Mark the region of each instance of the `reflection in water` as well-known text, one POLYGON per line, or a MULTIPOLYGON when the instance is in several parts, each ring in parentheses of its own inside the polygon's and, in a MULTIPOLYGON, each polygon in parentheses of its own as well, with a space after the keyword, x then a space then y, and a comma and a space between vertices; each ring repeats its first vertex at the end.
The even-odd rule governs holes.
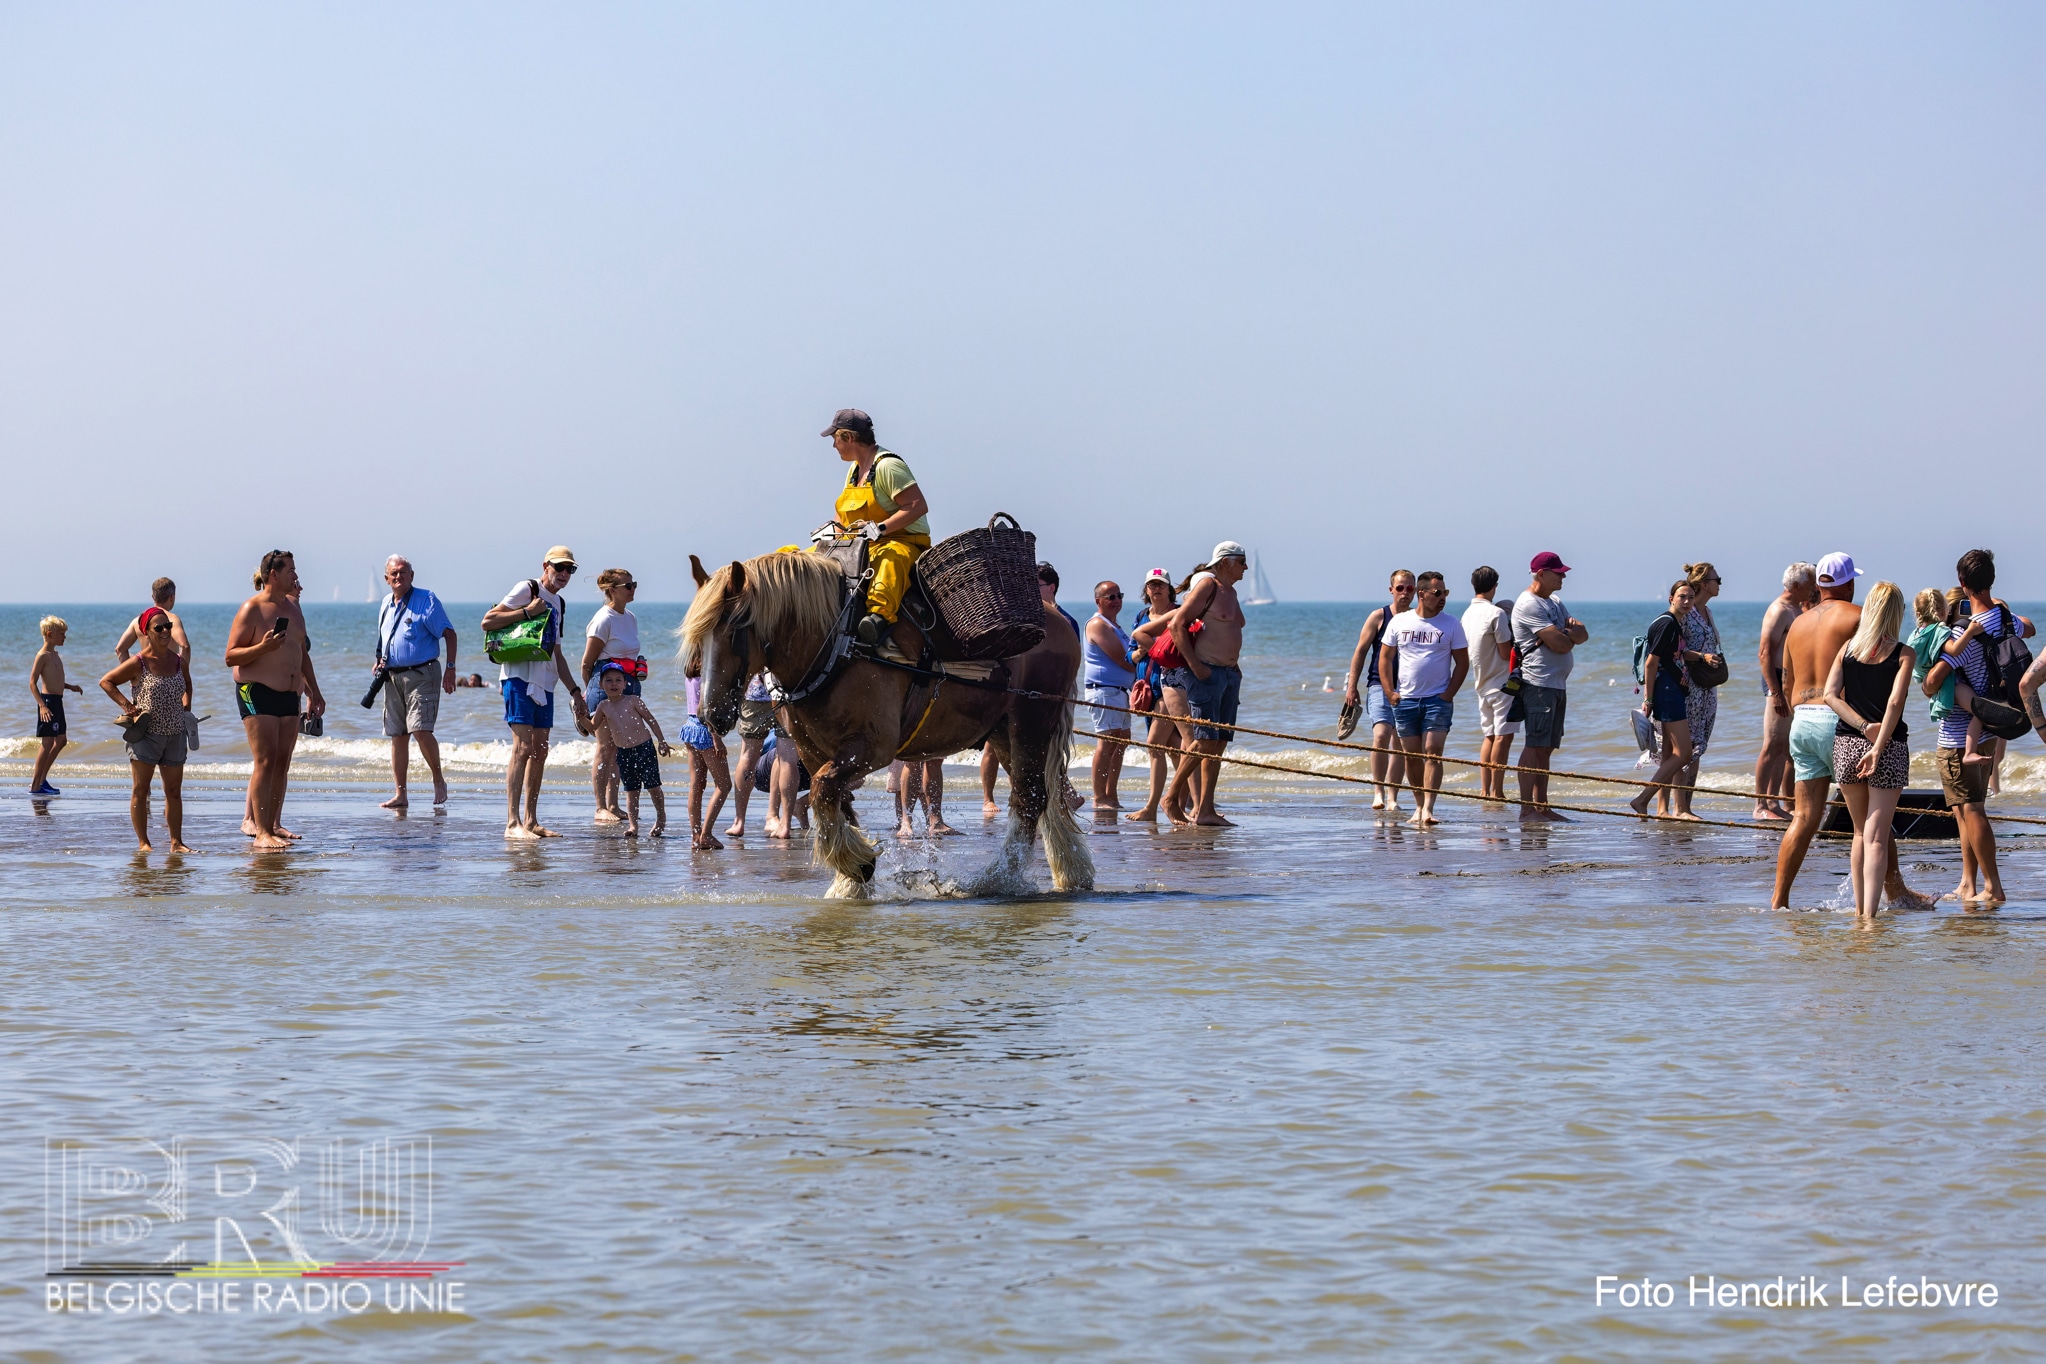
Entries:
POLYGON ((192 889, 199 869, 189 864, 187 854, 169 853, 161 866, 151 866, 148 854, 135 852, 125 870, 128 894, 138 898, 148 898, 186 894, 192 889))
POLYGON ((301 896, 311 894, 325 870, 311 862, 313 854, 301 845, 289 851, 252 851, 246 864, 236 868, 232 875, 248 892, 265 895, 301 896))

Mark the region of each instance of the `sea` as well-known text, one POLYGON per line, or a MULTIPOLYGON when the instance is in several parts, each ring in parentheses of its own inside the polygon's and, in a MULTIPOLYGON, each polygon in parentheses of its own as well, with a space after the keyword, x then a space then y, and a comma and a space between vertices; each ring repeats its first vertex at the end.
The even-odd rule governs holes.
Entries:
MULTIPOLYGON (((746 837, 710 853, 592 823, 588 742, 557 730, 541 811, 561 839, 516 845, 502 839, 506 731, 474 604, 452 607, 468 670, 492 684, 445 698, 439 728, 453 796, 392 813, 380 711, 364 710, 375 606, 306 607, 329 707, 325 737, 301 741, 285 816, 298 845, 258 856, 238 831, 249 761, 220 658, 232 607, 189 605, 202 744, 187 770, 186 856, 133 851, 125 758, 97 680, 133 607, 0 606, 0 993, 0 1354, 26 1360, 622 1359, 2035 1358, 2046 1351, 2046 824, 2046 761, 2033 738, 2013 743, 1992 802, 2009 905, 1853 916, 1843 842, 1817 842, 1786 913, 1767 910, 1777 834, 1752 828, 1645 824, 1597 812, 1527 829, 1454 766, 1432 831, 1373 816, 1364 754, 1247 735, 1220 789, 1232 829, 1089 822, 1096 890, 1056 895, 1042 865, 1000 899, 958 890, 1000 855, 1003 820, 982 818, 975 753, 950 760, 943 809, 957 836, 900 839, 878 776, 857 803, 886 846, 872 902, 830 901, 805 839, 765 840, 757 796, 746 837), (68 620, 72 743, 52 773, 62 797, 31 802, 29 663, 45 613, 68 620)), ((1289 736, 1331 737, 1365 604, 1271 604, 1248 612, 1242 722, 1289 736)), ((1638 778, 1630 652, 1655 603, 1571 603, 1592 632, 1575 665, 1561 771, 1638 778)), ((1732 669, 1700 784, 1746 790, 1760 734, 1756 604, 1714 604, 1732 669)), ((1959 880, 1957 843, 1904 843, 1906 879, 1935 894, 1959 880)), ((684 718, 679 671, 662 643, 645 694, 671 736, 684 718)), ((1628 787, 1559 777, 1556 801, 1618 811, 1628 787)), ((1922 703, 1912 702, 1913 787, 1937 789, 1922 703)), ((643 640, 665 642, 684 605, 640 605, 643 640)), ((663 763, 675 833, 686 832, 687 765, 663 763)), ((1476 756, 1476 708, 1465 694, 1447 752, 1476 756)), ((1747 802, 1706 796, 1699 813, 1739 825, 1747 802)), ((1134 810, 1147 775, 1133 754, 1121 797, 1134 810)), ((1091 743, 1079 743, 1071 780, 1085 792, 1091 743)))

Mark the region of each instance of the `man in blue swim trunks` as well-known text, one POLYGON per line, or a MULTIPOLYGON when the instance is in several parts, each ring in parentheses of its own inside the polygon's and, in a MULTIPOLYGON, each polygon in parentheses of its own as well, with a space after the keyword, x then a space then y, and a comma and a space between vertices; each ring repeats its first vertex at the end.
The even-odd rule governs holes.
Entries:
POLYGON ((1233 826, 1215 807, 1220 754, 1234 736, 1232 727, 1237 718, 1241 675, 1238 665, 1245 617, 1234 587, 1247 571, 1247 551, 1235 541, 1217 543, 1207 563, 1193 574, 1184 603, 1171 619, 1170 633, 1187 666, 1167 673, 1166 684, 1185 689, 1191 714, 1191 758, 1174 773, 1167 809, 1185 808, 1190 780, 1195 797, 1194 825, 1233 826), (1197 619, 1202 625, 1196 637, 1188 623, 1197 619))
POLYGON ((544 637, 547 657, 538 661, 500 664, 506 723, 511 728, 513 749, 507 769, 507 839, 533 839, 557 836, 538 822, 537 806, 553 724, 556 679, 570 694, 579 728, 589 723, 584 695, 575 683, 560 643, 565 612, 561 596, 578 567, 568 546, 555 546, 545 554, 539 577, 519 582, 481 621, 486 634, 524 622, 548 619, 544 637))

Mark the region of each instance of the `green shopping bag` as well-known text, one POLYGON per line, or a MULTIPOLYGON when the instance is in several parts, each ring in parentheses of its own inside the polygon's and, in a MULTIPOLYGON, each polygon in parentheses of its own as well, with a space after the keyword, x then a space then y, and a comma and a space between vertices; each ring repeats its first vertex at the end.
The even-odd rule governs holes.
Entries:
MULTIPOLYGON (((485 635, 486 654, 491 662, 500 664, 537 662, 544 661, 551 656, 554 639, 554 612, 549 608, 547 615, 538 619, 522 620, 499 630, 487 631, 485 635)), ((528 580, 535 601, 543 601, 537 581, 528 580)))

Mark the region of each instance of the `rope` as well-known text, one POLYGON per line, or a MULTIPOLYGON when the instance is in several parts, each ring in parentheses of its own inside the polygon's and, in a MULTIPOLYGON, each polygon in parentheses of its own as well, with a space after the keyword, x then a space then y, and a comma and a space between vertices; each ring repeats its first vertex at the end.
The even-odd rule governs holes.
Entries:
MULTIPOLYGON (((1524 805, 1534 808, 1560 810, 1690 826, 1722 827, 1782 833, 1789 823, 1751 823, 1643 814, 1630 810, 1622 811, 1554 802, 1525 801, 1450 790, 1438 790, 1435 795, 1469 800, 1524 805)), ((1201 754, 1199 758, 1297 775, 1330 779, 1353 784, 1390 786, 1396 790, 1419 791, 1418 787, 1403 783, 1375 782, 1370 778, 1323 772, 1232 756, 1201 754)), ((1158 752, 1186 754, 1186 750, 1173 746, 1130 740, 1121 740, 1076 728, 1073 732, 1076 736, 1120 742, 1158 752)), ((1851 839, 1853 834, 1819 829, 1816 836, 1851 839)))
MULTIPOLYGON (((1162 711, 1141 711, 1124 707, 1086 702, 1093 709, 1116 712, 1151 719, 1165 719, 1181 725, 1196 723, 1205 728, 1227 729, 1236 732, 1359 752, 1388 754, 1404 758, 1415 756, 1407 749, 1280 732, 1204 719, 1196 721, 1189 717, 1172 715, 1162 711)), ((1782 800, 1779 796, 1763 796, 1755 792, 1662 783, 1561 770, 1548 770, 1550 778, 1628 786, 1750 800, 1782 800)), ((1519 771, 1514 765, 1462 759, 1436 754, 1423 755, 1429 760, 1495 771, 1519 771)), ((1985 816, 1993 821, 2033 825, 2046 825, 2046 818, 1993 814, 1985 816)), ((1926 816, 1953 818, 1950 811, 1923 811, 1926 816)), ((1040 699, 1054 699, 1049 694, 1010 689, 1040 699)), ((1773 823, 1732 826, 1761 828, 1776 827, 1773 823)), ((1836 798, 1828 805, 1843 806, 1844 802, 1836 798)), ((1336 776, 1299 769, 1310 775, 1336 776)), ((1464 793, 1444 791, 1449 794, 1463 798, 1464 793)), ((1134 745, 1150 748, 1149 744, 1136 745, 1134 740, 1126 740, 1134 745)), ((1382 785, 1396 785, 1389 782, 1371 784, 1382 785)), ((1698 821, 1680 820, 1686 824, 1698 821)))

